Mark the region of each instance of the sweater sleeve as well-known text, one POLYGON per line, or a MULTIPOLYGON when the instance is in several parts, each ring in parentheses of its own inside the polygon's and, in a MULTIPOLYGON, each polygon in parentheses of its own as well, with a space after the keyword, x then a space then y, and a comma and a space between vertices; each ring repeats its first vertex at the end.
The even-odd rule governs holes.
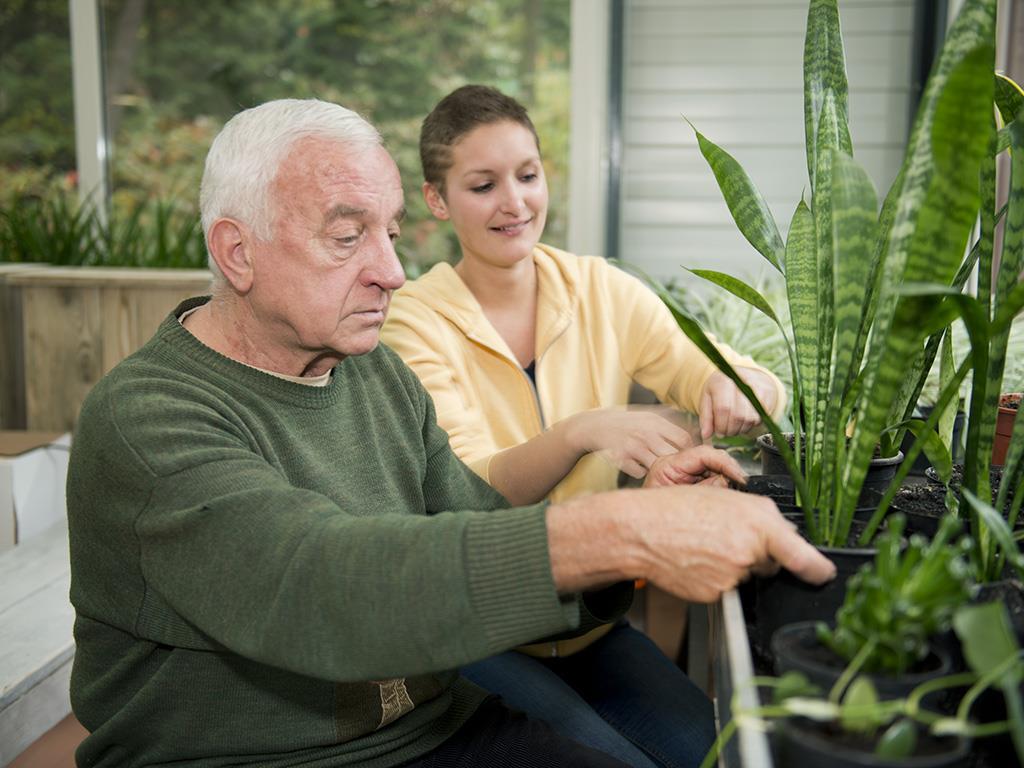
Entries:
POLYGON ((396 295, 381 334, 382 341, 399 355, 404 362, 416 375, 433 400, 438 423, 448 436, 451 447, 457 456, 485 481, 489 479, 488 468, 490 460, 500 449, 485 426, 488 422, 487 416, 475 401, 466 394, 470 383, 461 379, 458 362, 451 358, 460 351, 444 344, 451 331, 441 326, 445 321, 432 309, 412 298, 396 295))
MULTIPOLYGON (((716 369, 714 365, 679 328, 668 309, 653 292, 638 279, 610 265, 603 264, 598 267, 604 274, 604 283, 608 298, 606 306, 630 307, 630 311, 617 326, 622 367, 635 381, 653 392, 664 402, 669 402, 681 409, 696 413, 707 381, 716 369)), ((777 420, 785 410, 786 392, 781 382, 775 375, 746 356, 739 354, 726 345, 715 342, 716 346, 732 366, 760 371, 770 377, 776 388, 776 405, 771 416, 777 420)))
MULTIPOLYGON (((346 506, 287 478, 281 468, 253 447, 254 436, 214 397, 196 393, 154 395, 135 385, 94 400, 80 418, 69 493, 74 495, 73 556, 77 561, 76 610, 156 643, 202 650, 227 650, 247 658, 317 678, 348 681, 398 677, 450 669, 545 635, 574 628, 579 620, 576 602, 556 594, 548 558, 544 504, 484 513, 474 509, 495 507, 502 500, 454 458, 425 407, 419 428, 432 436, 423 484, 427 509, 417 510, 413 499, 390 513, 368 513, 373 498, 346 506), (140 578, 138 605, 119 614, 125 593, 140 578), (103 597, 103 576, 122 597, 113 602, 103 597), (136 556, 110 546, 114 540, 134 542, 136 556)), ((417 471, 400 465, 391 472, 417 471)))

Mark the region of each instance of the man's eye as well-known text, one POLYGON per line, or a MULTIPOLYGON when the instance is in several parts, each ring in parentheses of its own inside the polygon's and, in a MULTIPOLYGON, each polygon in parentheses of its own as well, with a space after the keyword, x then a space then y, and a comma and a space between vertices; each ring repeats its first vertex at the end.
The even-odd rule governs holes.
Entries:
POLYGON ((346 246, 352 246, 358 243, 360 235, 356 234, 344 236, 339 237, 335 237, 334 240, 341 245, 346 246))
POLYGON ((401 234, 399 230, 394 230, 389 232, 389 237, 392 242, 396 242, 400 238, 401 234))

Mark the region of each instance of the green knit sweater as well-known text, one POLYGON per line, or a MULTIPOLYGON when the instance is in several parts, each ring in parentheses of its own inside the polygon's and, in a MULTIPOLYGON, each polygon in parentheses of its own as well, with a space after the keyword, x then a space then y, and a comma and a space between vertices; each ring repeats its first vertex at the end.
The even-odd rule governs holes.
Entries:
POLYGON ((183 766, 392 766, 431 750, 466 721, 484 694, 449 670, 511 647, 580 626, 579 603, 556 595, 548 559, 544 504, 489 512, 508 505, 455 457, 416 376, 386 347, 341 362, 323 389, 289 382, 230 360, 199 343, 176 319, 205 298, 185 301, 141 350, 124 361, 97 385, 83 406, 74 441, 67 489, 76 644, 71 690, 74 713, 91 733, 76 754, 80 766, 137 766, 172 763, 183 766))

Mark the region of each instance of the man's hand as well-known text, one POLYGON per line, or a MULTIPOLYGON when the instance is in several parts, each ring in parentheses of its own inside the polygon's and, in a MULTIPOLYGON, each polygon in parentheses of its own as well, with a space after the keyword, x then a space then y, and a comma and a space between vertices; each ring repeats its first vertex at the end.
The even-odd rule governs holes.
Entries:
POLYGON ((676 453, 660 457, 652 464, 643 484, 644 489, 664 486, 701 484, 727 487, 730 480, 744 486, 748 478, 736 460, 724 451, 715 449, 708 445, 702 445, 680 451, 676 453))
POLYGON ((634 478, 642 478, 660 456, 674 454, 693 445, 693 440, 686 430, 670 421, 655 410, 609 408, 580 412, 562 422, 566 431, 566 439, 581 453, 599 452, 619 469, 634 478))
POLYGON ((624 579, 645 578, 678 597, 695 602, 712 602, 752 574, 771 575, 781 566, 806 581, 819 585, 835 577, 835 566, 785 520, 770 499, 736 491, 697 485, 602 493, 549 507, 547 514, 549 549, 555 585, 560 592, 578 591, 624 579))
MULTIPOLYGON (((715 434, 724 435, 733 435, 745 432, 761 423, 761 417, 732 380, 720 371, 715 371, 707 381, 701 399, 699 413, 702 439, 707 440, 715 434)), ((770 413, 776 407, 777 388, 771 377, 760 371, 747 368, 738 368, 737 372, 751 388, 766 411, 770 413)))

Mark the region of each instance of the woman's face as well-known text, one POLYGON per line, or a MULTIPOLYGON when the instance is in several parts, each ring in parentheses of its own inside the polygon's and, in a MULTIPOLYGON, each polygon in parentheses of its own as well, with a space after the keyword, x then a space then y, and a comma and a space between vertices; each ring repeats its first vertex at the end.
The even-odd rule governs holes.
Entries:
POLYGON ((544 229, 548 202, 548 191, 537 144, 529 129, 511 120, 477 126, 452 146, 453 163, 445 178, 446 194, 443 200, 431 185, 424 184, 424 194, 434 215, 443 220, 450 220, 460 242, 464 259, 477 259, 496 266, 510 266, 530 256, 544 229))

